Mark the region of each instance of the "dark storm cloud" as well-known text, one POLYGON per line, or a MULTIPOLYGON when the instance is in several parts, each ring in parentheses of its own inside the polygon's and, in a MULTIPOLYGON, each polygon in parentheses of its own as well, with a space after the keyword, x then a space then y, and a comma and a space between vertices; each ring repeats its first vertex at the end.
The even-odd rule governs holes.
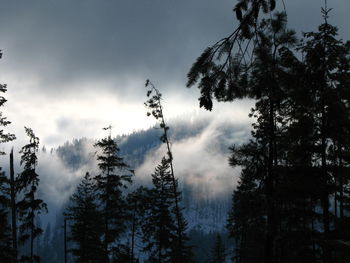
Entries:
POLYGON ((7 59, 7 69, 39 78, 45 88, 64 88, 66 82, 74 82, 104 79, 121 80, 133 78, 140 78, 144 79, 148 77, 173 81, 184 78, 190 64, 197 54, 213 40, 230 32, 232 25, 233 17, 230 11, 231 5, 229 0, 223 1, 184 0, 180 1, 156 0, 85 1, 80 0, 68 1, 12 1, 3 2, 1 9, 0 24, 1 47, 5 50, 7 59))
MULTIPOLYGON (((0 16, 0 47, 4 50, 6 61, 1 63, 1 72, 10 72, 19 79, 37 79, 37 88, 46 92, 66 93, 72 89, 84 90, 93 88, 89 83, 99 84, 99 89, 104 87, 118 89, 119 95, 130 91, 135 95, 134 91, 140 88, 130 84, 134 80, 141 85, 145 78, 151 78, 166 87, 183 86, 189 67, 202 50, 220 38, 226 36, 234 28, 235 20, 231 10, 236 1, 228 0, 108 0, 101 1, 93 0, 43 0, 19 1, 2 1, 0 16)), ((297 31, 302 30, 306 31, 315 29, 320 22, 320 8, 324 2, 320 0, 285 0, 291 24, 297 31)), ((341 32, 346 39, 350 37, 347 14, 350 10, 350 0, 335 0, 328 3, 334 9, 331 21, 341 27, 341 32)), ((138 94, 143 95, 143 91, 138 94)))

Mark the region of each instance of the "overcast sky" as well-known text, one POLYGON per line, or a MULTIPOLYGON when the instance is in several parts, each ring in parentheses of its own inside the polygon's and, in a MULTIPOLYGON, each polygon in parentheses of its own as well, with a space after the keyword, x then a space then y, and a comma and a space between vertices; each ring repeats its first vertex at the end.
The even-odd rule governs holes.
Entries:
MULTIPOLYGON (((232 0, 27 0, 2 0, 0 11, 0 46, 4 54, 0 62, 0 82, 8 84, 7 103, 4 109, 6 115, 13 123, 11 129, 20 138, 24 137, 23 126, 32 127, 45 145, 51 148, 71 139, 83 136, 97 138, 103 136, 101 128, 111 123, 114 127, 113 133, 126 133, 150 126, 154 121, 146 117, 144 108, 145 92, 144 82, 148 77, 163 92, 167 117, 169 118, 198 110, 198 90, 185 88, 186 74, 194 60, 208 46, 230 33, 235 26, 235 19, 231 10, 236 1, 232 0)), ((320 9, 324 0, 285 0, 291 28, 299 32, 314 30, 321 21, 320 9)), ((329 0, 329 6, 333 8, 330 22, 339 27, 341 37, 346 40, 350 39, 349 19, 350 7, 350 0, 329 0)), ((240 103, 232 107, 232 115, 239 120, 248 114, 249 103, 240 103), (238 108, 248 110, 242 110, 237 113, 238 108)), ((206 113, 214 116, 222 111, 228 111, 229 107, 216 104, 214 113, 206 113)))

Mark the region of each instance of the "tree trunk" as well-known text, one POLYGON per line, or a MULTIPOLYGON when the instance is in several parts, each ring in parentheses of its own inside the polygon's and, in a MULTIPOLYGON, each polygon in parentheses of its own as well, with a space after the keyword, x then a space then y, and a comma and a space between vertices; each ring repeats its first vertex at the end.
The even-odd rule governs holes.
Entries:
POLYGON ((14 176, 14 172, 13 153, 13 149, 11 149, 10 158, 10 178, 11 202, 11 206, 12 214, 11 212, 12 226, 12 239, 14 252, 14 256, 13 263, 17 262, 17 249, 18 251, 17 244, 17 216, 16 199, 15 180, 14 176))
POLYGON ((64 219, 64 263, 67 263, 67 223, 66 225, 67 219, 64 219))
POLYGON ((136 225, 136 221, 135 216, 136 218, 137 201, 135 199, 134 206, 133 216, 132 223, 132 227, 131 244, 131 253, 130 257, 131 257, 130 259, 131 263, 134 263, 134 254, 135 238, 136 225))
POLYGON ((267 232, 265 248, 265 252, 264 263, 274 263, 274 239, 275 231, 274 208, 273 186, 274 182, 273 173, 274 151, 274 146, 273 148, 274 142, 274 108, 272 96, 270 94, 269 105, 270 103, 269 110, 269 136, 268 159, 268 164, 266 180, 266 190, 267 212, 267 232))
MULTIPOLYGON (((321 154, 321 170, 322 182, 321 203, 323 211, 323 216, 322 214, 323 219, 324 239, 326 242, 329 238, 330 225, 329 202, 328 183, 328 179, 326 159, 326 123, 325 100, 324 96, 325 91, 326 81, 324 81, 324 85, 321 96, 321 154)), ((324 263, 330 263, 330 251, 328 245, 324 242, 323 249, 323 259, 324 263)))

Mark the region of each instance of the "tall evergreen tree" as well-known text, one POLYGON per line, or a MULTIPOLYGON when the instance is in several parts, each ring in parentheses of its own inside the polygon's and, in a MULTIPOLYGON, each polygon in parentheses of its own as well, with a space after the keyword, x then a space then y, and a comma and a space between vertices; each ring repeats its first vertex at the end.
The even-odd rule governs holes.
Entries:
MULTIPOLYGON (((253 140, 249 143, 240 147, 233 147, 230 162, 232 166, 241 165, 243 169, 238 187, 234 194, 233 208, 230 215, 229 228, 231 234, 236 240, 236 252, 233 258, 238 262, 259 262, 262 256, 269 262, 333 262, 340 246, 334 239, 342 240, 345 244, 349 237, 346 231, 341 231, 347 223, 343 224, 337 229, 337 223, 344 220, 338 220, 337 201, 340 209, 343 205, 340 200, 344 200, 344 190, 348 182, 344 165, 347 161, 343 154, 348 150, 349 113, 349 95, 346 88, 349 84, 349 45, 335 39, 336 29, 326 22, 320 27, 319 32, 305 34, 305 41, 301 43, 302 61, 283 43, 287 38, 283 37, 277 42, 283 45, 276 51, 276 59, 269 61, 268 42, 259 32, 260 40, 255 49, 255 58, 248 76, 248 89, 259 91, 256 106, 251 115, 258 119, 254 125, 253 140), (270 241, 270 256, 267 249, 263 252, 258 238, 265 233, 272 233, 270 241), (272 97, 262 89, 264 82, 266 87, 273 84, 274 92, 272 97), (329 204, 331 195, 335 196, 334 215, 332 215, 329 204), (263 79, 272 67, 275 77, 263 79), (269 227, 269 216, 271 220, 274 229, 269 227), (320 206, 323 213, 318 213, 320 206), (270 105, 275 106, 272 112, 270 105), (272 178, 268 176, 272 170, 272 178)), ((328 16, 328 10, 324 9, 324 15, 328 16)), ((279 24, 267 23, 275 27, 279 24)))
POLYGON ((40 257, 34 253, 34 241, 43 231, 36 223, 36 219, 39 214, 43 212, 47 212, 47 204, 42 200, 37 198, 37 191, 40 179, 36 171, 37 165, 37 154, 39 147, 39 138, 35 136, 33 130, 25 127, 25 131, 29 138, 29 143, 21 148, 21 165, 24 165, 24 170, 18 175, 17 182, 18 189, 22 196, 22 198, 18 203, 18 214, 20 223, 19 228, 19 241, 23 244, 27 241, 29 241, 29 253, 22 255, 20 260, 23 262, 29 262, 31 263, 40 261, 40 257))
MULTIPOLYGON (((0 167, 0 257, 6 262, 10 262, 11 258, 14 256, 12 247, 14 247, 11 240, 11 227, 8 221, 8 209, 10 205, 10 201, 9 198, 10 194, 9 183, 4 171, 2 171, 2 167, 0 167)), ((11 123, 6 117, 5 118, 0 110, 0 143, 6 143, 15 140, 15 135, 10 133, 6 133, 3 129, 11 123)), ((7 84, 0 84, 0 93, 3 94, 7 91, 7 84)), ((0 95, 0 107, 3 107, 7 100, 6 100, 4 96, 0 95)), ((6 152, 0 151, 0 156, 5 155, 6 152)), ((2 53, 0 49, 0 58, 2 57, 2 53)))
POLYGON ((70 234, 69 238, 74 244, 71 250, 76 263, 99 263, 105 260, 105 253, 101 239, 100 233, 103 231, 103 218, 100 217, 100 213, 98 210, 99 205, 97 201, 97 195, 95 182, 88 172, 86 174, 70 199, 70 203, 66 210, 65 214, 70 226, 70 234))
POLYGON ((155 171, 152 175, 153 188, 149 191, 146 214, 143 224, 143 240, 145 245, 144 250, 149 253, 149 262, 160 263, 168 263, 172 262, 172 250, 173 240, 176 239, 176 219, 172 213, 172 208, 174 205, 172 193, 172 177, 169 171, 169 164, 164 157, 161 164, 156 167, 155 171))
POLYGON ((152 115, 155 119, 159 121, 159 126, 163 132, 160 138, 161 141, 166 144, 167 153, 163 160, 168 162, 172 181, 172 190, 174 206, 174 211, 176 219, 176 234, 173 253, 174 262, 192 262, 192 255, 191 248, 187 245, 188 237, 186 233, 187 227, 187 223, 184 217, 183 218, 182 210, 180 206, 181 193, 178 189, 178 184, 177 180, 175 176, 173 164, 173 156, 170 145, 170 141, 168 132, 170 127, 166 125, 161 99, 162 101, 162 96, 158 89, 157 90, 151 81, 147 80, 145 86, 150 88, 147 92, 147 97, 150 98, 146 101, 145 106, 150 110, 147 112, 147 116, 152 115))
MULTIPOLYGON (((12 141, 16 139, 15 135, 11 133, 7 133, 2 129, 12 123, 5 117, 4 117, 2 112, 0 112, 0 128, 1 126, 0 135, 0 143, 6 143, 12 141)), ((0 84, 0 94, 2 94, 6 93, 7 89, 7 84, 0 84)), ((6 102, 7 102, 6 98, 2 95, 0 95, 0 107, 3 107, 6 102)), ((5 155, 5 152, 1 151, 0 150, 0 155, 5 155)), ((2 57, 2 53, 0 49, 0 58, 2 57)))
POLYGON ((264 191, 262 185, 265 172, 266 158, 264 154, 264 148, 253 141, 248 144, 238 148, 231 147, 232 154, 230 157, 230 165, 235 166, 239 165, 243 167, 238 185, 233 194, 232 209, 229 214, 228 223, 227 227, 229 231, 229 235, 234 239, 234 252, 232 256, 233 262, 259 262, 264 256, 264 248, 266 225, 266 209, 264 191))
POLYGON ((127 205, 123 191, 132 181, 133 172, 128 165, 124 163, 123 159, 119 154, 119 149, 117 143, 111 138, 111 126, 104 129, 109 131, 109 135, 105 138, 98 141, 95 145, 101 152, 97 157, 99 169, 101 173, 95 177, 97 184, 98 198, 101 205, 101 218, 103 218, 103 223, 104 227, 103 232, 103 242, 105 254, 104 262, 109 262, 111 254, 118 253, 118 243, 122 234, 125 232, 125 228, 128 217, 127 205))
MULTIPOLYGON (((220 76, 216 75, 213 71, 209 71, 205 78, 201 79, 199 86, 202 95, 200 99, 201 105, 207 109, 211 110, 212 106, 211 100, 213 95, 219 100, 228 101, 245 97, 256 99, 256 105, 251 114, 258 119, 254 126, 254 130, 252 134, 256 141, 247 146, 248 154, 258 155, 249 151, 253 149, 261 151, 262 162, 263 164, 262 169, 252 172, 258 172, 257 176, 262 176, 260 179, 262 184, 266 221, 265 237, 264 262, 273 262, 275 257, 276 250, 275 249, 277 225, 276 211, 276 195, 275 186, 278 178, 277 174, 279 144, 278 132, 283 129, 284 122, 279 117, 281 103, 284 99, 284 92, 282 84, 279 80, 284 73, 280 61, 285 54, 289 52, 289 48, 295 44, 296 40, 294 31, 286 29, 286 13, 277 13, 269 19, 263 20, 257 25, 253 58, 251 62, 245 64, 243 55, 239 51, 236 56, 225 63, 230 63, 230 67, 223 69, 220 76)), ((189 73, 189 85, 193 85, 201 72, 194 67, 195 72, 189 73), (192 73, 197 75, 192 77, 192 73)), ((250 160, 253 157, 247 156, 250 160)))
POLYGON ((11 236, 11 227, 8 221, 9 215, 8 216, 9 207, 8 190, 9 192, 8 185, 8 181, 4 171, 2 171, 0 166, 0 257, 4 263, 8 263, 13 262, 14 258, 14 253, 12 241, 11 236))
POLYGON ((12 241, 14 253, 14 262, 17 262, 18 247, 17 234, 17 205, 16 201, 17 197, 17 188, 14 169, 14 164, 13 149, 12 147, 10 154, 10 177, 9 181, 10 187, 11 217, 12 227, 11 225, 12 231, 12 241))
POLYGON ((337 29, 328 23, 328 17, 330 10, 326 6, 322 11, 324 19, 324 23, 319 27, 318 32, 314 32, 306 33, 304 43, 301 47, 304 59, 306 85, 312 92, 311 97, 313 100, 308 108, 313 112, 314 128, 314 144, 313 167, 318 170, 320 177, 319 201, 322 208, 322 223, 323 227, 322 231, 322 258, 323 262, 333 262, 332 253, 333 248, 329 244, 335 237, 350 240, 350 236, 336 234, 337 230, 337 204, 338 196, 337 192, 339 191, 340 210, 340 217, 344 219, 344 208, 343 204, 344 196, 344 188, 349 182, 346 176, 348 169, 346 167, 349 162, 344 158, 344 154, 347 155, 349 143, 349 98, 348 86, 350 82, 350 54, 349 43, 345 43, 337 39, 337 29), (333 194, 335 200, 334 211, 334 215, 331 214, 330 205, 330 199, 333 194))

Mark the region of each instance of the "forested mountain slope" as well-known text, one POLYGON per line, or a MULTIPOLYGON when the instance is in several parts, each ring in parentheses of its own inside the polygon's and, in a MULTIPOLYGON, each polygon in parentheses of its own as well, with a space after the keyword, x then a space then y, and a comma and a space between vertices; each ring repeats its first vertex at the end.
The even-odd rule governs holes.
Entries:
MULTIPOLYGON (((188 223, 188 229, 196 256, 199 260, 206 255, 202 253, 212 247, 216 233, 227 234, 225 229, 228 211, 230 207, 232 190, 240 172, 228 166, 228 147, 234 143, 242 143, 248 139, 250 135, 248 125, 240 124, 230 124, 212 121, 208 119, 202 119, 198 121, 178 121, 171 127, 170 132, 174 154, 174 167, 182 192, 182 205, 184 209, 184 215, 188 223)), ((69 141, 55 149, 41 151, 39 158, 47 160, 41 163, 40 169, 46 171, 41 190, 50 207, 49 214, 41 219, 45 229, 43 237, 38 243, 38 248, 42 254, 44 263, 50 258, 50 262, 58 262, 62 259, 63 239, 63 219, 62 214, 68 197, 75 188, 77 183, 88 169, 93 175, 96 168, 96 150, 93 146, 96 140, 84 138, 69 141), (51 185, 49 192, 47 186, 52 180, 56 180, 57 184, 51 185), (48 160, 58 163, 52 166, 48 160), (54 169, 63 171, 57 175, 54 169)), ((161 132, 157 129, 151 128, 147 130, 138 131, 128 135, 122 135, 115 138, 119 145, 121 154, 126 162, 135 170, 132 187, 128 190, 136 189, 140 185, 148 186, 151 182, 151 172, 160 160, 163 150, 162 145, 159 139, 161 132)))

